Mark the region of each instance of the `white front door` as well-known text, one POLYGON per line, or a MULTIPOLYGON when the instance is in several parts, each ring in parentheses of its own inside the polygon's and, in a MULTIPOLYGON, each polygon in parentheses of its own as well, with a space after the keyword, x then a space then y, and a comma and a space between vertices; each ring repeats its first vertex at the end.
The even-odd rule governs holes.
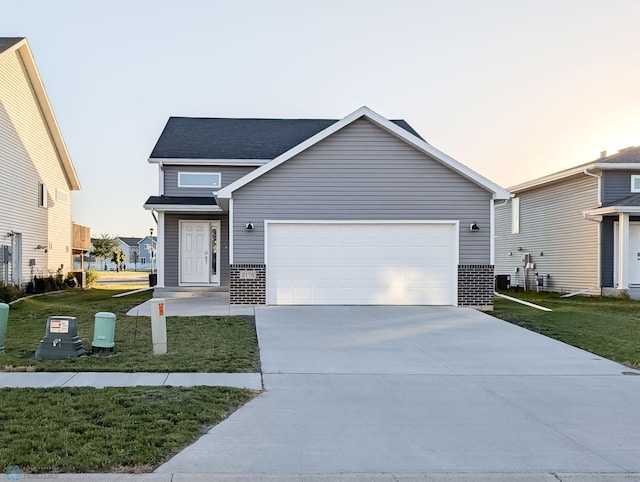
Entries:
MULTIPOLYGON (((634 222, 630 222, 629 225, 628 266, 626 267, 628 271, 628 282, 630 287, 640 286, 640 223, 634 222)), ((618 222, 614 222, 614 285, 617 286, 618 278, 618 261, 619 257, 618 248, 618 222)))
POLYGON ((220 236, 220 221, 181 221, 180 226, 180 284, 185 285, 210 284, 219 284, 220 280, 220 256, 218 247, 220 236))

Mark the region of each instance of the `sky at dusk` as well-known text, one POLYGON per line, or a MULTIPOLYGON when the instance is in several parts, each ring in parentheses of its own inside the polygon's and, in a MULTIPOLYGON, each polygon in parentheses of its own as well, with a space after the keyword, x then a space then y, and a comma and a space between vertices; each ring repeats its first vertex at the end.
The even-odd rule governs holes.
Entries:
POLYGON ((144 236, 156 223, 142 206, 147 197, 158 193, 157 170, 146 161, 169 116, 306 118, 342 118, 364 104, 387 118, 404 118, 432 145, 504 187, 597 159, 604 149, 610 153, 640 143, 640 0, 441 0, 333 0, 311 1, 119 0, 104 2, 57 0, 0 0, 0 37, 27 37, 83 189, 73 194, 74 222, 91 227, 92 235, 144 236))

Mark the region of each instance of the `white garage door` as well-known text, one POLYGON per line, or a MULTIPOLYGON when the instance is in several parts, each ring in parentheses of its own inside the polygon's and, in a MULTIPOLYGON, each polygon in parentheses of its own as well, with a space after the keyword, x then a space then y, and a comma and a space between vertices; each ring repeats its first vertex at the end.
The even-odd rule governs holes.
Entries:
POLYGON ((288 223, 268 222, 266 235, 267 304, 293 304, 430 305, 455 305, 457 296, 457 223, 288 223))

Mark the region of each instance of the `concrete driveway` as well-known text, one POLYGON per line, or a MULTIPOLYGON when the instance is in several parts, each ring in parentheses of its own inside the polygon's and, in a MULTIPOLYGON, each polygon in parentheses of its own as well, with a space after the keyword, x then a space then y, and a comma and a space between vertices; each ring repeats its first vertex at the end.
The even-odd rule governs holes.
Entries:
POLYGON ((518 473, 541 474, 640 472, 640 376, 623 375, 631 369, 509 324, 471 309, 444 307, 271 307, 255 309, 266 392, 246 405, 191 446, 160 467, 157 472, 310 474, 367 473, 419 474, 424 473, 518 473))

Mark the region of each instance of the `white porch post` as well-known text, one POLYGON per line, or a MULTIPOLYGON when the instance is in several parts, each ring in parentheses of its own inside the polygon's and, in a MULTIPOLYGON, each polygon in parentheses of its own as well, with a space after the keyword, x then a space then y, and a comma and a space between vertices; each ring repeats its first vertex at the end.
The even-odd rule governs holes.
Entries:
POLYGON ((628 277, 629 255, 629 214, 625 213, 619 213, 618 234, 618 289, 627 289, 629 284, 628 277))
POLYGON ((157 287, 164 287, 164 274, 165 269, 164 264, 164 243, 165 239, 164 212, 158 212, 157 236, 156 253, 155 259, 156 263, 157 279, 157 287))

